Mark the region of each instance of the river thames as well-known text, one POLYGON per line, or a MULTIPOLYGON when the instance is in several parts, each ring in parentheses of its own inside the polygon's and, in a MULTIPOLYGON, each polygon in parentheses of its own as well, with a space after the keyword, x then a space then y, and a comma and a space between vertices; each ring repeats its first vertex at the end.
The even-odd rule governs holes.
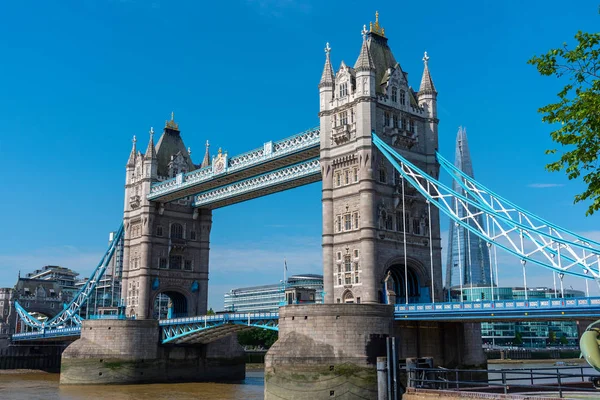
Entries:
POLYGON ((2 371, 7 373, 0 374, 0 399, 13 400, 81 400, 85 399, 106 400, 184 400, 192 399, 199 400, 258 400, 264 398, 264 372, 261 370, 247 371, 245 381, 235 384, 205 383, 167 384, 84 386, 59 386, 59 374, 54 374, 38 372, 30 373, 10 373, 10 371, 2 371))
MULTIPOLYGON (((81 400, 85 399, 112 400, 186 400, 190 399, 201 400, 258 400, 264 398, 264 370, 247 370, 246 378, 243 382, 231 384, 222 383, 151 384, 137 385, 121 385, 59 386, 59 374, 36 372, 19 373, 5 369, 0 375, 0 399, 21 400, 81 400)), ((548 368, 554 365, 550 363, 539 363, 533 361, 516 364, 489 364, 489 370, 510 369, 548 368)), ((593 374, 594 370, 582 362, 583 374, 593 374)), ((544 379, 535 383, 556 383, 551 380, 544 379)), ((580 381, 580 378, 569 378, 564 381, 580 381)), ((528 384, 530 379, 523 379, 522 384, 528 384)), ((513 384, 522 383, 513 380, 513 384)), ((496 374, 491 373, 490 379, 496 374)), ((571 370, 570 373, 578 373, 571 370)), ((557 367, 565 372, 563 368, 557 367)))

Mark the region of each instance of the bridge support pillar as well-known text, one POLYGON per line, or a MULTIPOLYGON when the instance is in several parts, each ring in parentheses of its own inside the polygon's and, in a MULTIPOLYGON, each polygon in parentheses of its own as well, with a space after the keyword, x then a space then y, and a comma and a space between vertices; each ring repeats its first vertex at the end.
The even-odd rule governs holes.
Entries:
POLYGON ((243 350, 234 335, 206 344, 169 346, 160 345, 158 320, 89 320, 82 323, 81 338, 72 343, 62 354, 60 384, 116 384, 220 381, 237 381, 245 378, 245 366, 243 350))
POLYGON ((265 400, 277 399, 312 400, 336 398, 342 396, 347 399, 377 399, 377 357, 386 356, 386 337, 392 335, 393 325, 393 307, 388 305, 368 304, 310 304, 282 306, 279 311, 279 339, 270 349, 265 358, 265 400))
POLYGON ((487 369, 487 358, 483 350, 481 335, 481 323, 421 321, 395 321, 394 326, 395 336, 399 337, 399 359, 413 358, 432 357, 435 365, 450 368, 473 369, 487 369))

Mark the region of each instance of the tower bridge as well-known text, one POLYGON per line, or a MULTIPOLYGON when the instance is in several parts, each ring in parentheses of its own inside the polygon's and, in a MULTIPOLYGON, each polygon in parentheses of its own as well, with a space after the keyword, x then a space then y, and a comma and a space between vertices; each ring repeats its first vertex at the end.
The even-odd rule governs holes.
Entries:
MULTIPOLYGON (((114 243, 124 238, 122 290, 124 319, 82 321, 78 311, 106 270, 115 248, 111 245, 81 292, 56 317, 42 323, 32 318, 21 305, 15 304, 21 320, 33 331, 13 336, 13 340, 38 340, 53 337, 82 335, 63 353, 63 364, 68 366, 61 378, 62 383, 136 382, 170 380, 240 379, 240 350, 231 334, 251 326, 279 330, 280 337, 267 356, 266 398, 285 398, 280 388, 294 389, 292 374, 324 375, 337 365, 355 365, 357 373, 341 386, 359 378, 367 388, 374 369, 374 358, 383 353, 382 341, 389 335, 401 336, 400 358, 431 355, 443 366, 479 366, 485 363, 477 321, 496 319, 566 318, 597 315, 600 305, 597 298, 580 299, 574 304, 562 302, 510 304, 500 301, 443 303, 440 226, 440 210, 455 223, 458 231, 469 232, 491 248, 506 251, 519 260, 524 276, 530 265, 547 268, 563 277, 566 273, 583 279, 600 279, 600 244, 561 228, 507 201, 446 161, 438 151, 437 93, 429 68, 429 56, 425 53, 419 90, 409 85, 408 76, 395 57, 377 17, 368 30, 364 26, 358 56, 352 67, 342 61, 339 70, 333 70, 329 43, 325 48, 325 62, 319 85, 319 126, 279 141, 270 141, 249 152, 232 157, 220 150, 211 158, 208 145, 201 164, 194 164, 173 114, 155 146, 153 129, 145 152, 139 152, 135 138, 126 166, 123 224, 114 243), (276 315, 242 314, 207 316, 210 235, 213 210, 243 201, 319 181, 322 186, 322 238, 325 304, 283 306, 276 315), (154 321, 158 297, 167 295, 178 318, 154 321), (104 359, 128 365, 125 372, 116 373, 105 366, 104 359), (447 172, 453 183, 452 188, 439 181, 440 172, 447 172), (139 360, 154 360, 141 368, 139 360)), ((331 392, 325 383, 322 396, 329 398, 331 392)))

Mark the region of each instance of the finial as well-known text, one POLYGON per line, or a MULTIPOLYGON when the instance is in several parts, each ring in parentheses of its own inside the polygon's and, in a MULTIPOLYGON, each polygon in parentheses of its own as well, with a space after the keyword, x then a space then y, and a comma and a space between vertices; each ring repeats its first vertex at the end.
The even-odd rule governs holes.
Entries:
POLYGON ((137 141, 136 137, 135 135, 134 135, 132 140, 134 147, 137 141))
POLYGON ((192 153, 191 148, 192 147, 188 147, 188 149, 187 150, 189 155, 191 156, 192 153))
POLYGON ((427 51, 425 51, 424 54, 424 56, 422 60, 423 60, 426 66, 428 63, 429 57, 427 53, 427 51))
POLYGON ((364 25, 363 26, 363 31, 362 29, 361 33, 363 37, 363 39, 366 39, 366 37, 368 33, 368 32, 366 28, 366 24, 364 25))
POLYGON ((209 148, 210 145, 208 139, 206 142, 206 148, 209 148))
POLYGON ((154 134, 154 132, 153 127, 151 127, 149 132, 151 137, 152 138, 154 134))
POLYGON ((166 128, 174 130, 179 131, 179 129, 178 125, 174 120, 174 112, 172 112, 171 115, 171 119, 166 121, 165 125, 165 129, 166 128))
POLYGON ((222 149, 220 147, 218 151, 219 157, 222 153, 222 149))
POLYGON ((375 16, 376 16, 375 23, 371 22, 370 23, 370 32, 376 33, 377 34, 383 37, 385 37, 385 32, 384 28, 380 26, 379 21, 378 22, 379 15, 378 11, 376 11, 375 16))
POLYGON ((329 43, 328 41, 326 44, 326 46, 324 50, 327 55, 329 55, 329 54, 331 50, 329 43))

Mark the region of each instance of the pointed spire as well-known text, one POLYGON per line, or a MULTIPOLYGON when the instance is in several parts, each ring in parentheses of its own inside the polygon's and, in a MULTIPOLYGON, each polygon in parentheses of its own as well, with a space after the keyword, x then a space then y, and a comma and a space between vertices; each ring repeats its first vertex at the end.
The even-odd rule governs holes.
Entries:
POLYGON ((154 133, 153 127, 151 127, 149 133, 150 134, 150 138, 147 149, 145 154, 144 159, 148 160, 152 160, 156 159, 156 152, 153 139, 154 133))
POLYGON ((455 166, 471 177, 474 177, 473 168, 468 144, 466 128, 460 126, 457 135, 456 139, 455 160, 455 166))
POLYGON ((429 58, 426 51, 423 58, 424 66, 424 70, 419 91, 419 94, 428 93, 437 93, 428 68, 428 62, 429 58))
POLYGON ((324 87, 332 87, 334 82, 334 75, 330 59, 330 53, 331 49, 328 42, 327 42, 325 47, 326 59, 325 65, 319 85, 319 88, 324 87))
POLYGON ((363 41, 360 54, 355 64, 354 68, 357 72, 364 71, 375 71, 376 69, 370 52, 367 43, 367 35, 368 33, 366 29, 366 25, 364 25, 361 33, 363 37, 363 41))
POLYGON ((208 139, 206 142, 206 149, 203 161, 202 160, 201 168, 203 168, 209 166, 211 163, 210 155, 209 153, 209 149, 210 145, 208 139))
POLYGON ((136 151, 136 144, 137 140, 135 135, 134 135, 132 140, 133 146, 132 144, 132 149, 130 153, 130 156, 128 160, 127 166, 133 166, 135 165, 136 151))

